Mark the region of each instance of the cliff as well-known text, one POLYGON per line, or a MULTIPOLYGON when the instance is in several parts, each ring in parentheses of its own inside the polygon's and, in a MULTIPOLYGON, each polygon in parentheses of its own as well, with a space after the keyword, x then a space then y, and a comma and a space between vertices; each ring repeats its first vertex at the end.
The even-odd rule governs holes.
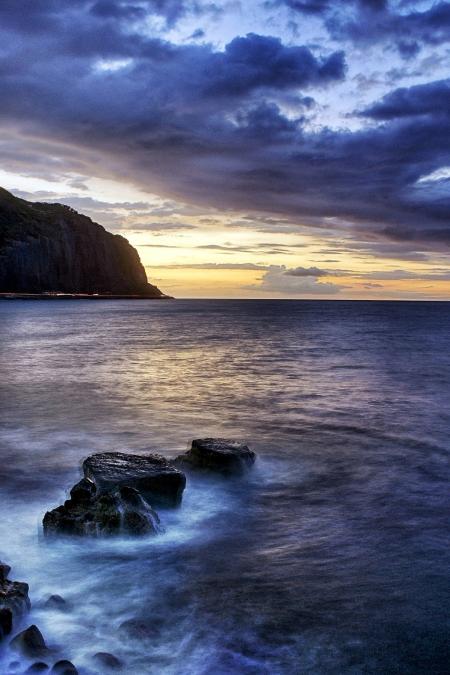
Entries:
POLYGON ((118 295, 137 295, 152 298, 166 297, 157 287, 148 283, 145 271, 137 252, 124 237, 107 232, 103 227, 68 207, 60 204, 32 203, 15 197, 0 187, 0 293, 45 293, 49 292, 118 295))

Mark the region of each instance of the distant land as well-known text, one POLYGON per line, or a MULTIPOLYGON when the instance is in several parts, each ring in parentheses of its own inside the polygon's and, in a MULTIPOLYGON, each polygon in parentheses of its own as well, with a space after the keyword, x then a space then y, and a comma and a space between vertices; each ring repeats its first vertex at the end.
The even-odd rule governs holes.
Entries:
POLYGON ((169 297, 149 282, 137 251, 124 237, 110 233, 105 228, 65 205, 25 201, 0 187, 0 297, 22 297, 27 299, 52 298, 66 298, 119 299, 123 298, 144 299, 165 299, 169 297))

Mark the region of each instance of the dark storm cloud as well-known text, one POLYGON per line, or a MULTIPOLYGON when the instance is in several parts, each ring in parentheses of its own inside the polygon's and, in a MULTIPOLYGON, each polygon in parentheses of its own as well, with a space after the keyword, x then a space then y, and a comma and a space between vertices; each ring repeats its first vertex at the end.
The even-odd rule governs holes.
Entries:
MULTIPOLYGON (((202 14, 202 6, 193 0, 41 0, 3 0, 0 4, 0 19, 3 24, 29 32, 46 32, 57 27, 61 28, 68 25, 71 20, 79 20, 79 16, 82 12, 86 20, 90 18, 118 22, 126 22, 144 19, 153 15, 163 17, 170 25, 187 13, 202 14)), ((203 6, 206 11, 219 11, 217 6, 212 2, 203 6)))
MULTIPOLYGON (((289 8, 297 12, 309 15, 324 15, 336 8, 338 4, 335 0, 269 0, 265 3, 268 8, 284 4, 289 8)), ((387 5, 387 0, 347 0, 347 3, 341 3, 347 5, 347 7, 353 4, 360 8, 367 8, 378 11, 385 9, 387 5)))
POLYGON ((396 118, 417 116, 420 115, 429 115, 434 116, 441 115, 450 116, 450 80, 445 80, 427 84, 414 86, 409 88, 400 88, 388 94, 382 99, 364 111, 364 115, 380 120, 390 120, 396 118))
MULTIPOLYGON (((332 87, 344 77, 345 63, 342 51, 329 52, 288 45, 277 38, 253 34, 233 39, 220 51, 209 44, 175 44, 150 36, 138 28, 141 9, 171 16, 168 7, 183 7, 178 3, 116 2, 109 10, 97 2, 37 0, 26 14, 24 2, 0 2, 0 120, 7 129, 14 127, 17 135, 6 140, 8 166, 29 165, 30 147, 49 147, 48 166, 57 168, 59 155, 82 175, 103 171, 105 176, 130 179, 147 190, 186 202, 228 211, 242 210, 276 215, 303 226, 344 231, 370 240, 367 248, 385 240, 396 251, 406 242, 413 256, 425 246, 445 249, 450 242, 450 201, 443 181, 418 181, 450 164, 450 119, 445 113, 445 83, 432 83, 407 90, 396 90, 364 111, 368 124, 357 131, 321 129, 312 132, 301 115, 283 113, 281 99, 289 92, 303 100, 312 88, 332 87)), ((364 10, 384 14, 389 11, 382 3, 364 3, 364 10)), ((44 172, 47 159, 40 161, 44 172)))
POLYGON ((226 46, 225 51, 212 54, 206 65, 209 76, 203 87, 203 91, 212 96, 232 96, 245 94, 259 87, 281 89, 290 89, 325 83, 343 78, 345 71, 345 61, 343 52, 336 52, 324 59, 317 59, 307 47, 287 47, 277 38, 252 34, 234 39, 226 46))

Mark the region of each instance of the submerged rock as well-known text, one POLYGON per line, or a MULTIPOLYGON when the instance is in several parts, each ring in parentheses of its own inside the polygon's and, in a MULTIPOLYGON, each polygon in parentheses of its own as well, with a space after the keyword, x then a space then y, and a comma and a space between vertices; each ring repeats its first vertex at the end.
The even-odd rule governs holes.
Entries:
POLYGON ((36 625, 32 625, 18 634, 10 643, 11 648, 18 651, 25 656, 33 658, 41 656, 49 652, 43 637, 36 625))
POLYGON ((176 462, 189 467, 209 470, 225 474, 240 474, 244 472, 254 464, 256 457, 255 453, 248 448, 248 446, 237 441, 217 438, 193 439, 190 450, 176 458, 176 462))
POLYGON ((36 662, 30 666, 25 672, 28 673, 42 673, 48 671, 48 665, 44 662, 36 662))
POLYGON ((112 654, 105 652, 98 652, 93 656, 93 660, 97 663, 97 665, 103 669, 114 670, 121 670, 122 666, 122 662, 118 658, 112 654))
POLYGON ((68 604, 64 598, 57 594, 52 594, 47 600, 44 604, 44 608, 62 611, 68 611, 68 604))
POLYGON ((173 466, 163 457, 157 454, 135 455, 116 452, 108 452, 91 455, 83 463, 83 469, 85 477, 93 481, 100 493, 108 492, 118 487, 127 486, 135 488, 153 505, 176 506, 180 504, 186 481, 184 474, 173 466))
POLYGON ((155 620, 134 618, 125 621, 120 624, 120 631, 124 633, 128 637, 138 640, 154 639, 160 636, 161 632, 161 628, 155 620))
POLYGON ((9 565, 0 562, 0 640, 11 633, 14 622, 23 616, 30 608, 30 601, 28 595, 29 586, 26 583, 8 580, 8 576, 11 569, 9 565))
POLYGON ((73 663, 67 660, 61 660, 55 663, 51 671, 51 675, 78 675, 78 671, 76 667, 75 667, 73 663))
POLYGON ((80 499, 81 491, 76 489, 74 496, 62 505, 51 511, 46 513, 43 520, 44 533, 48 536, 60 534, 83 536, 108 536, 122 534, 142 535, 147 534, 157 534, 162 531, 158 515, 135 489, 127 486, 123 486, 111 493, 103 493, 96 497, 96 492, 92 492, 92 496, 88 499, 85 491, 80 499))

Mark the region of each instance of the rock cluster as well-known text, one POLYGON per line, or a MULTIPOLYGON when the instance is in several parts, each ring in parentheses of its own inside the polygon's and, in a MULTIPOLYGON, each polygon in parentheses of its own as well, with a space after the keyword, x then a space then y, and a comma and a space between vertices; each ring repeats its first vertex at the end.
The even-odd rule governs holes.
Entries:
POLYGON ((44 533, 49 536, 57 534, 103 536, 122 534, 142 535, 147 534, 157 535, 162 530, 158 515, 138 491, 132 487, 126 486, 119 487, 110 492, 98 493, 95 484, 88 479, 84 478, 71 489, 71 498, 62 505, 53 510, 46 513, 43 521, 44 533))
MULTIPOLYGON (((43 521, 44 533, 48 536, 60 534, 71 535, 105 536, 118 534, 141 535, 154 535, 162 531, 160 520, 153 506, 174 507, 180 505, 187 478, 178 467, 211 472, 227 476, 244 474, 254 463, 256 455, 245 444, 232 440, 207 438, 192 440, 191 449, 171 462, 156 454, 136 455, 114 452, 93 454, 83 461, 84 477, 72 487, 69 499, 62 505, 46 513, 43 521)), ((38 626, 31 625, 13 637, 9 645, 12 650, 33 661, 26 673, 48 672, 53 675, 77 675, 77 668, 69 661, 64 659, 48 666, 55 658, 54 651, 48 648, 38 626)), ((30 608, 27 584, 9 580, 10 566, 0 562, 0 641, 14 632, 14 625, 30 608)), ((153 623, 130 618, 120 626, 126 635, 144 639, 152 636, 159 630, 153 623)), ((114 655, 107 652, 97 652, 91 656, 96 668, 105 671, 122 670, 122 662, 114 655)), ((40 607, 65 612, 70 611, 70 605, 60 595, 51 595, 40 607)))
MULTIPOLYGON (((10 581, 8 577, 11 570, 10 566, 0 561, 0 643, 8 636, 13 633, 15 624, 30 610, 31 606, 28 594, 28 584, 22 582, 10 581)), ((38 627, 33 624, 15 635, 9 643, 9 648, 27 659, 40 659, 53 660, 52 650, 47 647, 43 636, 38 627)), ((70 661, 60 660, 54 664, 50 672, 55 675, 77 675, 78 671, 70 661)), ((39 660, 31 664, 25 672, 29 673, 48 672, 49 666, 46 662, 39 660)), ((58 599, 60 605, 64 600, 59 596, 51 596, 58 599)))
POLYGON ((248 446, 237 441, 218 438, 193 439, 190 450, 176 458, 176 462, 187 467, 207 470, 227 474, 242 474, 254 464, 256 457, 255 453, 248 448, 248 446))
POLYGON ((180 505, 187 478, 177 467, 182 466, 188 469, 201 469, 225 475, 241 475, 255 463, 255 453, 244 444, 233 440, 207 438, 193 440, 189 451, 179 456, 172 462, 157 454, 137 455, 115 452, 96 453, 86 458, 82 465, 84 476, 70 491, 70 499, 60 506, 46 513, 43 520, 44 533, 48 536, 60 534, 71 535, 107 536, 120 534, 137 535, 156 535, 162 531, 159 517, 152 506, 175 507, 180 505))

